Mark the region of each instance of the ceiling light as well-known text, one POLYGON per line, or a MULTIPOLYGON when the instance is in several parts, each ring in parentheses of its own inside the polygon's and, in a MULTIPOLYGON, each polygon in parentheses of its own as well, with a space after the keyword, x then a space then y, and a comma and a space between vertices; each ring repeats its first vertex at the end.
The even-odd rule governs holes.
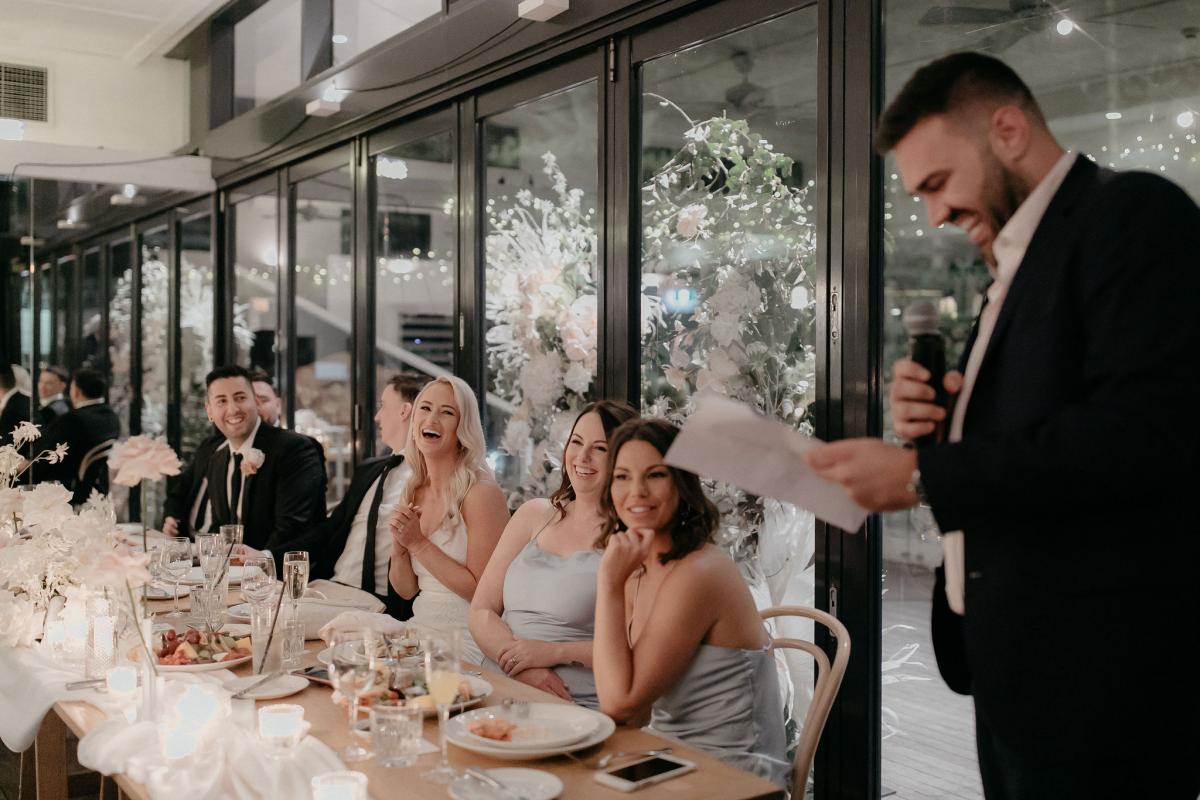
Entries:
POLYGON ((1070 19, 1064 18, 1059 20, 1056 25, 1056 29, 1059 34, 1063 36, 1069 35, 1075 28, 1074 24, 1070 19))
POLYGON ((1111 120, 1120 120, 1122 117, 1122 113, 1118 111, 1110 111, 1105 114, 1106 119, 1111 120))
POLYGON ((1195 121, 1195 115, 1191 110, 1187 110, 1176 116, 1176 121, 1179 126, 1185 128, 1191 127, 1195 121))
POLYGON ((349 41, 349 37, 343 34, 334 34, 332 37, 332 42, 335 44, 345 44, 349 41))
POLYGON ((0 140, 20 141, 24 140, 25 122, 19 120, 7 118, 0 118, 0 140))

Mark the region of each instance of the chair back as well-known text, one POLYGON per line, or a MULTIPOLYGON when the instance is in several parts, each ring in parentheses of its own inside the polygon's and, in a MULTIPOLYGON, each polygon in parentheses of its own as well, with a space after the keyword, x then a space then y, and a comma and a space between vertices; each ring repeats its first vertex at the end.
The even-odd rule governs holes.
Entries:
POLYGON ((107 460, 110 453, 117 440, 111 439, 102 442, 89 450, 82 458, 77 473, 72 500, 72 504, 79 505, 86 501, 94 488, 106 495, 109 487, 107 460))
POLYGON ((809 618, 825 626, 836 641, 836 650, 832 664, 824 650, 812 642, 784 637, 773 638, 773 647, 800 650, 812 656, 816 663, 816 682, 811 703, 804 719, 794 759, 792 793, 793 797, 803 797, 812 763, 820 738, 843 679, 849 657, 851 644, 848 630, 838 619, 824 611, 804 606, 779 606, 761 610, 763 620, 788 616, 809 618))

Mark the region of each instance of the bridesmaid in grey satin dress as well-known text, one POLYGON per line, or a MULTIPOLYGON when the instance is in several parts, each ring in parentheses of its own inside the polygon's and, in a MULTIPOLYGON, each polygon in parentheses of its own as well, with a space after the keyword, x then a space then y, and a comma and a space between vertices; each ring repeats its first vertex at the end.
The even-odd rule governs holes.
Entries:
POLYGON ((600 499, 608 466, 608 435, 623 422, 636 416, 636 412, 624 402, 600 401, 583 407, 573 426, 563 454, 562 484, 551 498, 530 500, 520 507, 509 522, 479 582, 470 609, 470 632, 486 657, 484 663, 526 683, 593 709, 598 707, 592 667, 592 645, 597 576, 601 553, 595 546, 601 530, 600 499))
POLYGON ((711 542, 720 514, 705 496, 697 475, 668 466, 663 459, 679 429, 665 420, 641 419, 622 424, 610 439, 610 474, 603 500, 606 519, 602 540, 605 546, 598 577, 594 655, 594 667, 601 710, 620 722, 643 724, 648 718, 651 728, 786 787, 791 765, 787 762, 782 700, 770 640, 745 581, 731 559, 711 542))

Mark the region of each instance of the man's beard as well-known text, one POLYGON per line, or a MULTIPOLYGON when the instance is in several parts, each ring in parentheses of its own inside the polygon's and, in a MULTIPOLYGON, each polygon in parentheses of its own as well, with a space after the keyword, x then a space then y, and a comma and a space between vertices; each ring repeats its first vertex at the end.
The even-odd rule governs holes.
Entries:
MULTIPOLYGON (((1007 169, 994 157, 988 156, 988 178, 985 185, 992 189, 985 201, 985 207, 991 219, 996 237, 1006 225, 1030 193, 1030 189, 1016 173, 1007 169)), ((994 268, 996 264, 993 249, 995 236, 987 247, 982 249, 982 254, 987 264, 994 268)))

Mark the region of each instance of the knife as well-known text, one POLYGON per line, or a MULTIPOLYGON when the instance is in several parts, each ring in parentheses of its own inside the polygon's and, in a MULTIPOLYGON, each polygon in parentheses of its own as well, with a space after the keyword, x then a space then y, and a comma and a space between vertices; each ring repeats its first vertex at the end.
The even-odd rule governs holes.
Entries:
POLYGON ((468 768, 464 771, 467 775, 480 781, 490 788, 499 793, 499 796, 508 800, 525 800, 524 796, 517 793, 482 770, 473 768, 468 768))
POLYGON ((277 671, 263 677, 238 691, 232 695, 232 699, 244 699, 245 695, 251 691, 259 687, 280 676, 282 673, 277 671))

